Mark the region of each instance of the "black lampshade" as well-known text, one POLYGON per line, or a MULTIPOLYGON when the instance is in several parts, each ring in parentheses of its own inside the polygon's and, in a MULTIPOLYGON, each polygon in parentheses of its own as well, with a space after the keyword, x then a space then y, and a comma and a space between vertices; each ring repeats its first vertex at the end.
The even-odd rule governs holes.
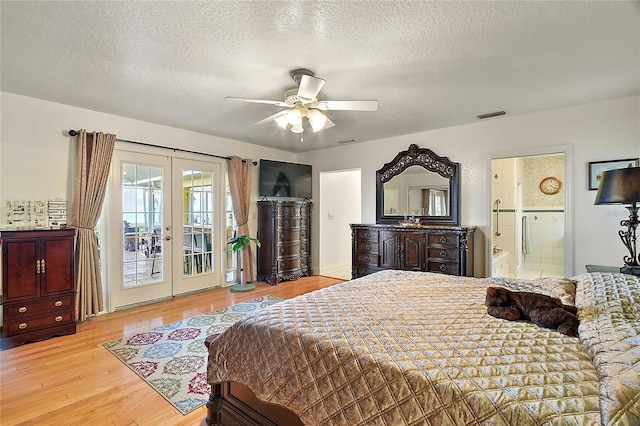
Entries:
POLYGON ((640 202, 640 167, 634 167, 632 168, 626 168, 604 171, 602 175, 599 187, 596 195, 594 204, 632 204, 635 202, 640 202))

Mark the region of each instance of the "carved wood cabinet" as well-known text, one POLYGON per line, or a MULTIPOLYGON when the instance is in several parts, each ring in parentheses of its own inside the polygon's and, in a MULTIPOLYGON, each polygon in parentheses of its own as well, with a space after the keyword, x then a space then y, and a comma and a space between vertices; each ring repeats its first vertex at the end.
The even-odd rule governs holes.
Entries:
POLYGON ((463 276, 473 276, 473 235, 476 227, 423 225, 413 227, 378 224, 352 224, 352 278, 358 278, 380 270, 391 269, 432 272, 463 276))
POLYGON ((31 341, 43 340, 56 335, 74 334, 76 330, 74 264, 74 239, 75 231, 71 229, 57 230, 9 231, 2 231, 0 235, 2 239, 2 295, 3 305, 2 348, 8 348, 31 341))
POLYGON ((257 249, 257 280, 265 281, 272 285, 277 285, 280 281, 293 280, 312 275, 310 244, 311 211, 312 205, 310 201, 268 200, 258 201, 258 231, 257 236, 262 245, 257 249))

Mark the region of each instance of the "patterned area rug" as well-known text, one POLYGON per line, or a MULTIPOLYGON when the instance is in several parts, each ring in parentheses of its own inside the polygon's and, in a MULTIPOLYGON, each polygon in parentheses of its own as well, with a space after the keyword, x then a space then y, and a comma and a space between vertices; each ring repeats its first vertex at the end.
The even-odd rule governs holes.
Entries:
POLYGON ((220 333, 242 318, 265 307, 284 300, 273 296, 266 296, 257 298, 208 313, 183 320, 142 333, 105 343, 102 345, 149 384, 183 414, 187 414, 206 403, 210 390, 206 380, 207 350, 203 341, 208 335, 220 333))

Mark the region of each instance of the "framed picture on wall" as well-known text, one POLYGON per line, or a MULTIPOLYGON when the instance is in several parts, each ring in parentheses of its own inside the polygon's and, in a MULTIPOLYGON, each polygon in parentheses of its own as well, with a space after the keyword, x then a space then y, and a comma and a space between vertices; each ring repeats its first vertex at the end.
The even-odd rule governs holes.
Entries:
POLYGON ((604 171, 629 167, 636 167, 640 166, 640 160, 636 157, 631 159, 627 159, 603 161, 590 162, 588 163, 589 181, 589 190, 597 190, 599 186, 602 174, 604 171))

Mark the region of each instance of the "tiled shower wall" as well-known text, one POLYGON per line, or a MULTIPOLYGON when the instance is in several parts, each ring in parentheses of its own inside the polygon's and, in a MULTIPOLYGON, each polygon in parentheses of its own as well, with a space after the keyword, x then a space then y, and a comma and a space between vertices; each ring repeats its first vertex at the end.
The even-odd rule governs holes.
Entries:
POLYGON ((531 246, 531 253, 525 256, 525 268, 528 270, 540 270, 545 276, 552 272, 556 275, 561 274, 564 270, 564 231, 565 213, 558 211, 543 211, 527 212, 525 209, 524 215, 528 217, 530 226, 531 246))

